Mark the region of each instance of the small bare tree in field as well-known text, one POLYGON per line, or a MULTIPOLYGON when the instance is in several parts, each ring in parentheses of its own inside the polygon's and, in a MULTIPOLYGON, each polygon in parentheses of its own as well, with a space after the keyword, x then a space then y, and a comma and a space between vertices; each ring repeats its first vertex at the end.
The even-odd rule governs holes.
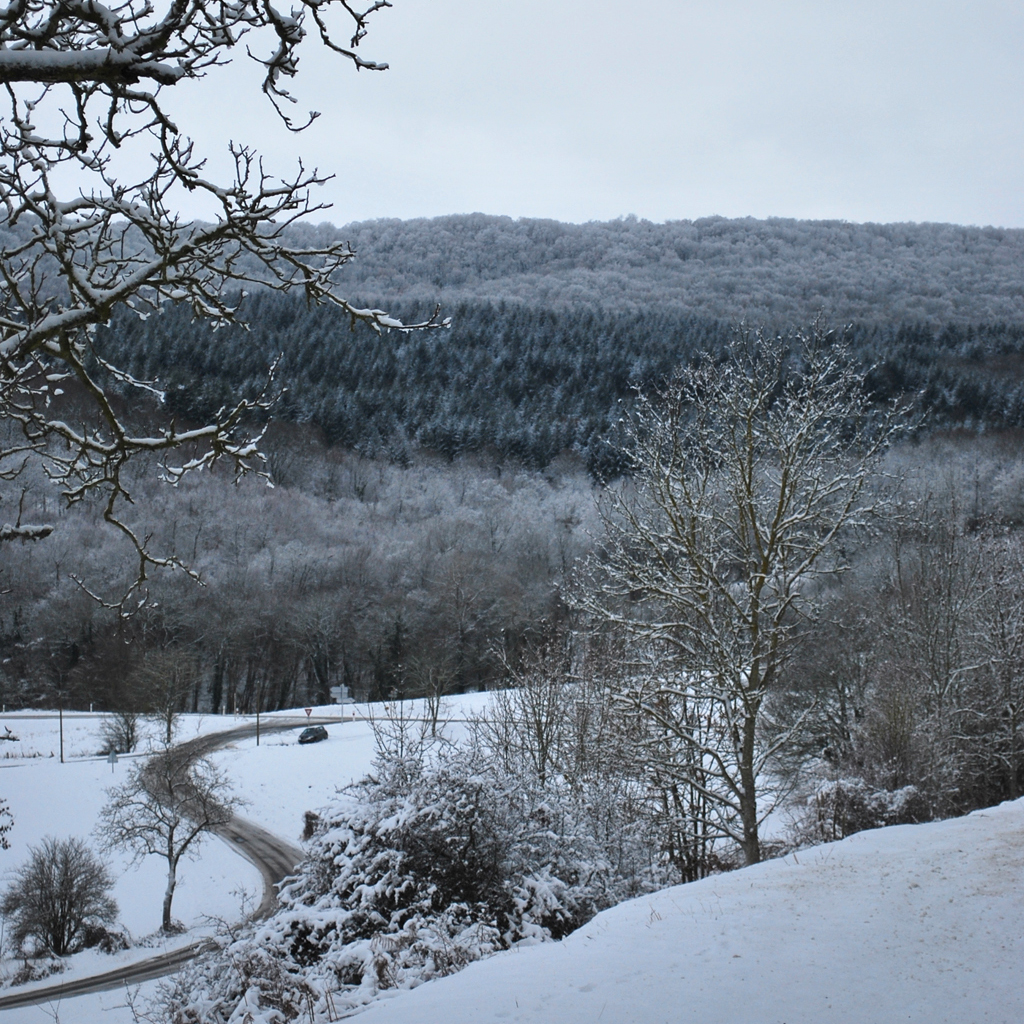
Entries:
POLYGON ((592 607, 631 633, 640 656, 622 704, 650 723, 650 758, 663 790, 674 775, 677 793, 692 791, 699 817, 687 825, 699 835, 726 836, 738 842, 749 865, 760 860, 761 782, 767 763, 789 740, 793 729, 775 728, 768 709, 771 692, 786 685, 785 672, 802 616, 813 603, 816 580, 844 568, 842 545, 845 534, 873 514, 873 503, 867 487, 878 457, 896 426, 892 414, 872 418, 860 378, 837 339, 818 324, 791 343, 755 331, 739 335, 723 360, 685 368, 660 395, 641 399, 629 426, 635 483, 605 507, 606 548, 592 607))
POLYGON ((46 836, 39 846, 30 848, 29 860, 18 869, 0 904, 0 909, 13 923, 15 940, 19 944, 33 938, 39 946, 57 956, 65 956, 81 947, 89 927, 110 923, 118 916, 117 903, 108 895, 114 881, 107 868, 79 838, 60 840, 46 836))
POLYGON ((171 913, 179 863, 184 856, 194 856, 203 838, 229 823, 240 801, 232 792, 228 781, 212 762, 179 747, 166 750, 133 767, 127 782, 109 790, 110 799, 101 812, 97 833, 106 848, 127 850, 138 860, 150 855, 160 856, 167 861, 167 884, 163 899, 161 928, 166 933, 174 930, 171 913))
POLYGON ((101 731, 101 737, 103 741, 103 752, 130 753, 136 749, 140 738, 141 716, 138 712, 128 709, 114 711, 104 720, 101 731))
MULTIPOLYGON (((181 303, 214 327, 245 321, 239 306, 247 286, 301 292, 310 304, 333 303, 344 318, 380 329, 405 326, 376 309, 356 308, 337 292, 333 275, 355 255, 347 243, 295 245, 288 230, 297 219, 319 211, 309 192, 326 177, 299 164, 292 176, 272 177, 251 147, 229 143, 232 172, 225 181, 209 178, 205 158, 166 109, 166 94, 184 83, 213 75, 241 46, 265 68, 262 90, 292 131, 306 128, 317 115, 297 124, 284 114, 285 83, 297 74, 299 49, 311 37, 359 69, 381 70, 388 66, 361 58, 358 49, 372 14, 389 3, 383 0, 355 6, 346 0, 302 0, 289 15, 258 2, 169 1, 163 5, 121 0, 108 6, 81 0, 25 0, 0 10, 0 79, 7 111, 0 120, 0 425, 17 428, 0 434, 0 478, 12 482, 32 459, 40 460, 69 505, 101 496, 104 518, 125 535, 138 556, 137 589, 153 566, 183 566, 174 555, 156 555, 123 514, 132 499, 124 465, 136 455, 159 460, 161 477, 173 483, 189 472, 226 461, 238 476, 260 468, 263 456, 245 421, 268 402, 267 393, 242 398, 205 425, 183 430, 173 423, 141 430, 113 399, 118 390, 135 400, 164 398, 157 383, 140 381, 104 360, 93 344, 95 330, 119 311, 157 315, 167 303, 181 303), (203 196, 216 212, 204 223, 183 220, 175 206, 186 193, 203 196)), ((21 523, 0 527, 0 540, 41 538, 50 526, 21 523)))
POLYGON ((167 748, 171 745, 178 727, 181 714, 188 708, 188 701, 194 690, 197 671, 195 659, 191 651, 174 646, 168 646, 150 653, 138 675, 136 682, 147 716, 159 728, 160 740, 167 748))

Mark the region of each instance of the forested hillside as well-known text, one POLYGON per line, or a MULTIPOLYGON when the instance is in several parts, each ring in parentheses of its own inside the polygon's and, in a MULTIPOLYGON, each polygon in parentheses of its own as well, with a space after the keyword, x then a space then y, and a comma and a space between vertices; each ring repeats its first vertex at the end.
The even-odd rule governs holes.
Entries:
POLYGON ((202 576, 202 586, 180 573, 155 573, 147 586, 147 599, 125 619, 88 597, 70 573, 105 595, 119 595, 135 567, 123 538, 102 523, 95 502, 69 513, 54 499, 40 473, 27 478, 26 510, 55 524, 54 534, 40 544, 3 544, 0 555, 0 702, 12 707, 29 704, 110 707, 242 710, 328 702, 330 686, 341 684, 376 699, 397 693, 484 688, 505 677, 495 646, 513 651, 553 629, 566 611, 559 598, 574 560, 589 549, 598 527, 592 483, 569 464, 558 474, 492 469, 471 463, 403 468, 327 450, 298 433, 270 438, 272 469, 285 482, 274 488, 252 478, 235 487, 229 475, 215 470, 172 487, 157 482, 155 466, 131 478, 137 506, 132 522, 163 553, 177 555, 202 576))
MULTIPOLYGON (((237 487, 220 468, 166 488, 155 465, 132 470, 130 524, 161 553, 179 558, 202 576, 203 588, 181 573, 154 573, 127 619, 87 597, 78 580, 117 603, 135 570, 128 544, 101 523, 102 508, 90 497, 77 514, 58 508, 41 466, 28 467, 15 513, 26 522, 54 522, 53 535, 36 544, 5 545, 0 571, 0 695, 8 704, 135 709, 253 710, 320 702, 339 683, 365 698, 501 687, 539 658, 539 678, 559 678, 558 643, 582 643, 579 561, 602 550, 608 502, 631 488, 620 427, 637 388, 655 388, 690 359, 723 356, 741 315, 757 321, 756 295, 752 240, 782 228, 753 222, 721 222, 736 251, 722 257, 743 283, 732 306, 713 313, 674 302, 668 288, 647 305, 614 292, 573 302, 561 285, 587 266, 579 251, 551 273, 551 291, 523 297, 496 271, 518 259, 501 238, 527 236, 538 226, 480 217, 444 221, 476 239, 436 264, 494 296, 464 294, 427 271, 425 223, 394 227, 392 269, 404 284, 387 295, 370 258, 353 298, 412 321, 424 317, 441 298, 451 329, 376 335, 334 315, 259 289, 247 300, 251 329, 229 328, 212 335, 172 304, 147 319, 122 314, 96 336, 99 354, 167 391, 167 409, 180 423, 201 421, 245 392, 259 393, 278 354, 280 394, 264 444, 275 489, 254 478, 237 487)), ((809 619, 785 686, 772 694, 774 716, 794 721, 793 778, 810 762, 861 781, 834 797, 846 818, 835 829, 954 812, 1024 792, 1024 722, 1016 663, 1024 638, 1020 527, 1024 520, 1019 432, 1024 426, 1024 316, 988 317, 985 303, 1010 291, 1019 235, 934 227, 877 229, 887 247, 903 232, 920 259, 884 261, 853 242, 876 229, 847 226, 849 260, 884 276, 890 266, 903 309, 912 311, 926 280, 966 274, 976 291, 942 293, 970 317, 887 316, 861 299, 846 338, 875 402, 901 396, 923 413, 914 441, 897 448, 871 492, 898 515, 842 539, 848 567, 809 619), (886 802, 911 785, 926 803, 886 802), (951 259, 954 236, 965 242, 962 266, 951 259)), ((523 276, 552 264, 559 237, 591 242, 620 233, 627 241, 675 228, 622 224, 550 227, 549 241, 521 256, 523 276)), ((814 245, 825 226, 791 225, 789 272, 794 281, 838 250, 814 245)), ((781 332, 807 325, 822 296, 778 287, 793 316, 774 323, 781 332)), ((610 692, 624 683, 621 658, 599 666, 610 692)), ((124 413, 148 428, 154 406, 135 402, 124 413)), ((69 420, 80 416, 71 388, 54 403, 69 420)))
POLYGON ((462 298, 515 299, 541 306, 588 305, 646 311, 653 305, 670 305, 692 316, 733 322, 744 318, 784 325, 809 319, 822 307, 836 319, 869 323, 918 322, 933 324, 1024 320, 1024 231, 939 224, 852 224, 847 222, 710 218, 655 224, 633 218, 580 225, 475 214, 408 221, 389 220, 307 230, 320 240, 339 236, 351 241, 359 256, 342 271, 350 292, 393 300, 397 297, 450 303, 462 298))
MULTIPOLYGON (((264 293, 250 300, 251 331, 231 328, 214 335, 176 308, 145 321, 123 316, 100 339, 102 352, 115 363, 167 389, 169 410, 188 420, 205 420, 241 390, 255 395, 265 385, 270 364, 282 353, 277 384, 285 390, 272 412, 276 418, 316 427, 328 443, 405 464, 420 449, 450 457, 482 451, 538 469, 567 449, 581 457, 596 478, 614 476, 623 468, 615 446, 617 423, 633 395, 633 386, 657 387, 681 364, 704 352, 716 353, 725 345, 736 324, 693 316, 680 309, 657 307, 636 312, 590 307, 552 308, 515 301, 465 300, 443 308, 452 319, 451 330, 377 335, 363 326, 353 331, 332 312, 264 293)), ((878 401, 902 395, 913 399, 932 427, 964 426, 1001 429, 1024 426, 1024 324, 932 324, 854 324, 847 335, 853 357, 871 371, 870 383, 878 401)), ((384 306, 408 322, 430 314, 425 305, 395 300, 384 306)))

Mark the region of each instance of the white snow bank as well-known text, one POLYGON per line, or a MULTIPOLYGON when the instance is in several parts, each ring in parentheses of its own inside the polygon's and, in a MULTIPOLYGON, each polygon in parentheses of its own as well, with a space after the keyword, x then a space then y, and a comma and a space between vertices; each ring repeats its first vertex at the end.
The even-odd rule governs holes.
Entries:
POLYGON ((875 830, 752 868, 671 889, 612 908, 560 943, 515 950, 475 964, 459 974, 397 995, 360 1016, 360 1024, 483 1024, 489 1021, 565 1024, 814 1024, 828 1021, 870 1024, 912 1021, 924 1024, 1017 1024, 1024 1019, 1024 988, 1019 980, 1024 944, 1024 800, 947 822, 875 830))

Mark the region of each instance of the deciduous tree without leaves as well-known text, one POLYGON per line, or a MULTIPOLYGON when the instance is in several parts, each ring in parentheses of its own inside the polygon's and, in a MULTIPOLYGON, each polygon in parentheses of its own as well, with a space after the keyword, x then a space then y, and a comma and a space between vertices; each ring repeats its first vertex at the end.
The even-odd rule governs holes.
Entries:
POLYGON ((640 656, 625 703, 653 725, 648 756, 662 781, 674 775, 700 798, 702 825, 739 843, 747 864, 761 859, 759 824, 768 810, 759 803, 764 768, 790 737, 791 729, 775 728, 766 706, 773 689, 785 686, 785 671, 803 613, 812 605, 815 581, 844 567, 840 539, 875 512, 866 485, 896 423, 891 413, 873 417, 859 377, 838 341, 818 323, 792 343, 757 332, 741 333, 723 359, 685 368, 662 394, 641 400, 629 426, 635 486, 605 508, 607 543, 595 608, 630 631, 640 656))
POLYGON ((138 860, 152 854, 166 859, 168 874, 162 909, 162 929, 166 932, 174 930, 171 912, 179 862, 185 855, 194 856, 204 837, 228 823, 240 801, 232 793, 227 779, 212 763, 181 748, 171 748, 134 767, 127 782, 110 790, 110 800, 101 812, 97 833, 106 847, 127 850, 138 860))
POLYGON ((30 858, 16 873, 0 904, 0 911, 13 922, 15 940, 20 944, 33 937, 42 948, 57 956, 67 955, 80 947, 87 927, 112 922, 117 916, 117 905, 108 893, 114 882, 105 865, 99 861, 82 840, 75 838, 60 840, 47 836, 38 847, 30 848, 30 858))

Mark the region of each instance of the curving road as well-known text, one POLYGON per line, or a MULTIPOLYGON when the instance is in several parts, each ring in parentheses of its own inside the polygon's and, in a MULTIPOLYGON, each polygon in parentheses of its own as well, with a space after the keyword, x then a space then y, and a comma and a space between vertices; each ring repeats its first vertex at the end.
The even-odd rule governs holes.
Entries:
MULTIPOLYGON (((190 960, 215 947, 211 940, 204 939, 180 948, 122 966, 101 974, 62 982, 0 997, 0 1010, 40 1003, 48 1003, 72 996, 118 988, 147 981, 173 973, 190 960)), ((294 868, 303 855, 299 848, 247 819, 235 815, 215 833, 237 853, 251 862, 261 872, 264 888, 262 901, 252 916, 254 920, 268 915, 277 907, 276 887, 294 868)), ((198 756, 206 755, 235 741, 256 735, 256 723, 248 723, 232 729, 206 735, 179 745, 176 749, 198 756)), ((260 734, 283 732, 313 724, 351 722, 352 718, 323 717, 308 719, 304 717, 291 719, 276 719, 260 722, 260 734)))

